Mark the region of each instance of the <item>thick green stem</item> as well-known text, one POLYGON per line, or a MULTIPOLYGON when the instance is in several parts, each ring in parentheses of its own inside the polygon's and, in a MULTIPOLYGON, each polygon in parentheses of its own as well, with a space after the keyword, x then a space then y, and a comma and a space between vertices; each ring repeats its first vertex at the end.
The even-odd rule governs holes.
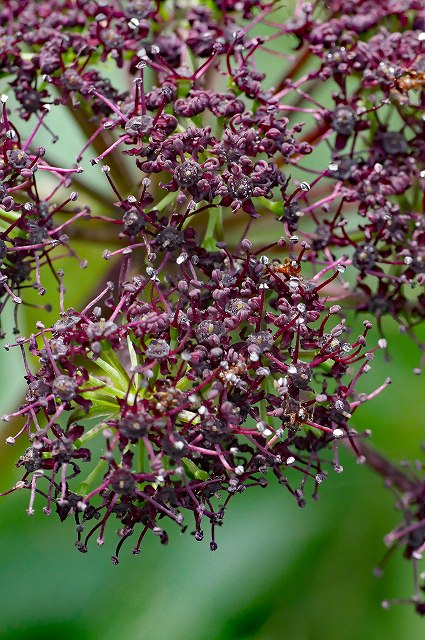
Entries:
POLYGON ((107 463, 105 460, 101 459, 96 465, 83 482, 82 481, 75 490, 75 494, 85 496, 88 494, 91 487, 100 475, 104 469, 106 471, 107 463))
POLYGON ((176 199, 176 195, 175 192, 168 192, 155 206, 155 210, 161 211, 170 204, 176 199))
POLYGON ((100 422, 94 427, 88 431, 83 434, 79 439, 74 442, 77 448, 81 446, 87 442, 93 439, 107 426, 104 422, 100 422))
POLYGON ((144 472, 145 462, 145 456, 146 448, 142 439, 139 439, 138 445, 137 446, 138 468, 139 473, 143 473, 144 472))
POLYGON ((207 227, 202 244, 202 247, 208 251, 214 251, 216 248, 216 243, 223 239, 223 216, 222 207, 219 207, 209 210, 207 227))

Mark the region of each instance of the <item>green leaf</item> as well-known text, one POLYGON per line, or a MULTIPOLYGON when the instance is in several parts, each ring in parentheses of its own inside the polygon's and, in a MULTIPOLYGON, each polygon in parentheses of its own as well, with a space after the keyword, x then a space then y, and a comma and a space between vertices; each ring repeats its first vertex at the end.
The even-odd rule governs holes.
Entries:
POLYGON ((209 480, 210 478, 209 474, 200 468, 190 460, 186 458, 182 458, 183 464, 187 471, 190 476, 198 480, 209 480))
MULTIPOLYGON (((134 369, 138 366, 139 362, 138 361, 138 357, 133 345, 133 344, 129 334, 127 337, 127 344, 132 368, 134 369)), ((136 391, 139 387, 139 377, 140 377, 138 373, 134 373, 134 384, 136 391)))
POLYGON ((128 374, 121 363, 115 351, 114 352, 109 343, 105 341, 101 341, 102 349, 100 357, 93 361, 95 365, 96 365, 108 374, 114 386, 116 386, 126 392, 128 389, 130 382, 128 374))

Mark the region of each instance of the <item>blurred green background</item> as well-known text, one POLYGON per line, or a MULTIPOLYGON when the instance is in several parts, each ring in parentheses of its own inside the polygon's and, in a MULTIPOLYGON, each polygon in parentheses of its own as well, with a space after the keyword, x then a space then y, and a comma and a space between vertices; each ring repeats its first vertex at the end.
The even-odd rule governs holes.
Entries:
MULTIPOLYGON (((169 528, 170 544, 164 548, 153 535, 147 537, 140 556, 131 556, 131 540, 123 549, 119 566, 113 566, 110 561, 116 539, 112 526, 108 534, 110 544, 100 548, 93 542, 85 556, 76 551, 72 521, 60 525, 56 515, 46 517, 36 499, 36 514, 31 518, 26 513, 28 493, 22 491, 0 499, 0 640, 47 640, 51 638, 91 640, 256 640, 345 640, 372 639, 399 640, 423 637, 424 621, 415 614, 412 607, 399 606, 384 610, 380 607, 381 600, 410 596, 413 590, 411 566, 398 555, 391 560, 382 578, 373 577, 373 569, 385 553, 382 537, 399 522, 391 493, 383 487, 383 481, 364 466, 357 466, 351 453, 343 452, 344 474, 332 474, 322 486, 318 503, 309 499, 305 509, 299 509, 286 490, 272 481, 267 490, 256 488, 234 498, 217 537, 219 549, 210 553, 208 538, 198 544, 188 532, 183 536, 169 528)), ((411 373, 420 358, 418 350, 406 336, 400 336, 397 327, 389 321, 385 327, 393 359, 391 366, 379 352, 361 390, 373 389, 390 374, 394 383, 374 401, 361 407, 355 415, 355 428, 373 428, 372 445, 387 453, 395 461, 422 456, 420 447, 424 432, 424 379, 411 373)), ((0 413, 10 410, 20 402, 24 387, 22 380, 23 371, 18 350, 0 351, 0 413)), ((94 258, 104 249, 86 244, 81 253, 91 261, 85 278, 74 264, 69 266, 67 304, 78 307, 106 264, 94 258)), ((0 461, 2 468, 0 491, 8 489, 20 476, 14 467, 19 448, 0 445, 0 461)), ((84 142, 77 129, 69 123, 66 141, 70 162, 84 142)), ((62 130, 61 117, 52 112, 49 122, 55 130, 62 130)), ((40 313, 27 313, 27 328, 40 313)), ((92 184, 92 174, 83 175, 86 184, 92 184)), ((3 438, 9 435, 10 426, 5 423, 3 438)))

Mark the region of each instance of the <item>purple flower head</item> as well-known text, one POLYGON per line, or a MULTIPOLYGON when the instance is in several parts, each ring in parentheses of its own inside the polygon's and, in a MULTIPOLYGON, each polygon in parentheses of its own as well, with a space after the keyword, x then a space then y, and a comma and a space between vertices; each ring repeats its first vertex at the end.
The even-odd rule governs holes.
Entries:
MULTIPOLYGON (((138 0, 119 3, 21 0, 0 8, 0 60, 5 88, 0 107, 0 313, 11 303, 24 310, 37 308, 43 319, 7 347, 22 350, 28 392, 20 408, 4 418, 20 418, 25 424, 8 442, 28 438, 17 465, 23 476, 11 490, 28 489, 30 515, 42 501, 47 514, 54 508, 62 521, 76 519, 77 548, 85 553, 94 534, 102 545, 114 519, 120 522, 115 565, 123 542, 136 533, 135 555, 148 531, 167 544, 166 522, 190 528, 199 542, 210 528, 210 549, 217 549, 216 534, 233 496, 249 487, 265 487, 274 475, 302 508, 332 470, 339 474, 338 442, 345 441, 358 459, 385 473, 354 428, 356 409, 386 387, 389 379, 369 393, 361 392, 362 376, 370 371, 375 351, 387 349, 382 320, 388 316, 424 351, 415 331, 425 318, 425 229, 424 225, 425 145, 425 10, 420 0, 296 2, 288 19, 282 22, 276 2, 229 0, 188 4, 138 0), (69 257, 87 267, 86 255, 95 253, 99 262, 83 284, 92 283, 91 300, 66 311, 66 290, 76 286, 67 273, 69 257), (380 335, 378 345, 367 348, 372 316, 380 335), (70 151, 71 120, 84 140, 70 151), (56 320, 43 320, 52 307, 56 320)), ((405 523, 389 537, 416 563, 424 548, 422 485, 413 480, 401 503, 405 523)), ((21 333, 15 311, 15 335, 21 333)), ((423 613, 422 600, 414 604, 423 613)))
POLYGON ((339 317, 341 307, 328 307, 318 293, 338 274, 338 270, 327 280, 303 278, 299 261, 294 256, 289 272, 260 256, 222 250, 213 273, 199 261, 192 261, 192 274, 184 262, 174 261, 169 276, 178 285, 169 292, 159 278, 139 276, 119 283, 120 293, 112 298, 110 286, 80 313, 70 312, 48 330, 43 327, 30 340, 20 339, 40 361, 41 368, 34 374, 28 369, 29 398, 16 413, 25 417, 33 447, 18 464, 26 469, 21 484, 30 489, 30 511, 37 502, 37 473, 45 452, 55 452, 42 478, 49 481, 46 511, 56 504, 61 520, 71 513, 79 514, 77 546, 84 551, 96 525, 82 538, 86 515, 96 513, 101 525, 100 544, 107 521, 114 515, 130 530, 156 530, 159 518, 166 516, 179 526, 194 526, 200 539, 204 519, 212 525, 211 545, 215 546, 214 524, 225 515, 222 505, 215 506, 215 494, 220 489, 230 497, 248 486, 264 486, 270 470, 295 496, 300 506, 305 504, 303 485, 309 477, 316 493, 328 463, 338 472, 337 441, 345 437, 356 447, 349 421, 361 401, 356 388, 360 375, 367 370, 374 351, 364 352, 369 323, 356 342, 344 341, 345 325, 339 317), (81 463, 98 458, 104 478, 93 485, 76 478, 84 472, 81 463), (288 466, 300 475, 302 489, 295 489, 286 477, 288 466), (104 421, 87 429, 84 422, 102 411, 104 421), (101 427, 104 444, 101 449, 90 443, 101 427), (38 416, 45 414, 47 425, 37 433, 38 416), (67 414, 69 427, 64 431, 57 420, 67 414), (146 465, 135 454, 141 447, 147 453, 146 465), (101 317, 99 303, 109 308, 108 317, 101 317), (356 375, 349 372, 350 365, 359 363, 356 375), (335 457, 326 455, 332 443, 335 457), (173 494, 173 503, 164 496, 173 494))

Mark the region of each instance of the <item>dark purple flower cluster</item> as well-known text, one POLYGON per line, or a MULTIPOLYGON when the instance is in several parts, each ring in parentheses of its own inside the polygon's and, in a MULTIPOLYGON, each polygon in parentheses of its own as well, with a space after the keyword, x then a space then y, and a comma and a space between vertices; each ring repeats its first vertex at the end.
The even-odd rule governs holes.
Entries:
POLYGON ((175 261, 170 250, 160 272, 148 269, 148 275, 121 282, 116 293, 112 283, 80 313, 69 310, 48 330, 41 325, 29 340, 17 339, 39 360, 40 368, 34 375, 27 365, 28 398, 17 412, 3 418, 22 416, 25 422, 18 435, 25 434, 31 444, 17 464, 25 470, 16 487, 31 490, 29 513, 33 513, 36 493, 44 497, 48 514, 53 503, 62 521, 71 514, 77 519, 78 549, 86 552, 88 539, 97 531, 100 545, 108 518, 118 518, 122 524, 115 562, 123 540, 136 532, 140 533, 134 552, 139 550, 141 540, 148 529, 168 540, 159 522, 166 516, 185 527, 184 512, 191 512, 195 538, 202 540, 204 521, 211 525, 211 550, 217 548, 213 529, 221 523, 230 497, 250 486, 267 486, 267 471, 271 471, 303 507, 305 481, 311 477, 315 491, 327 475, 327 463, 340 473, 337 440, 347 437, 356 451, 355 431, 348 422, 356 408, 389 384, 368 395, 357 392, 358 378, 369 369, 374 350, 365 351, 366 335, 371 326, 367 321, 362 335, 351 341, 339 306, 326 304, 320 293, 339 271, 324 280, 319 273, 310 280, 301 275, 299 258, 293 258, 285 265, 251 253, 251 243, 242 241, 240 253, 232 254, 224 246, 204 263, 204 250, 193 251, 191 258, 182 251, 175 261), (86 480, 80 479, 81 465, 96 458, 98 478, 91 467, 86 480), (84 421, 102 415, 102 421, 88 429, 84 421), (327 451, 332 445, 334 457, 327 462, 327 451), (100 304, 109 309, 105 318, 100 304), (160 278, 166 273, 167 286, 160 278))
POLYGON ((24 419, 18 433, 29 437, 29 447, 17 464, 25 473, 13 489, 30 488, 30 514, 38 494, 44 496, 48 514, 53 504, 62 520, 75 516, 80 551, 96 531, 101 545, 107 520, 115 516, 122 524, 116 558, 123 541, 139 529, 136 554, 148 529, 168 540, 160 522, 166 515, 183 528, 185 512, 192 512, 195 538, 202 539, 205 518, 212 528, 211 549, 217 548, 214 535, 231 496, 249 486, 265 486, 271 470, 303 506, 305 481, 310 477, 316 488, 326 475, 326 451, 334 449, 333 467, 340 472, 336 443, 343 437, 363 461, 350 418, 357 406, 376 394, 360 394, 355 387, 376 349, 365 350, 368 318, 353 341, 346 327, 346 311, 360 311, 378 320, 389 315, 421 346, 412 331, 425 317, 425 218, 425 10, 422 0, 355 0, 297 1, 288 20, 282 22, 279 2, 250 0, 179 1, 11 0, 0 8, 0 58, 3 94, 0 127, 0 312, 9 300, 21 304, 26 286, 44 294, 42 271, 50 268, 59 283, 61 318, 48 330, 40 323, 29 339, 17 338, 25 360, 28 395, 20 409, 9 416, 24 419), (81 230, 81 237, 102 238, 108 284, 82 311, 65 309, 60 245, 67 255, 76 256, 72 236, 81 230), (49 129, 49 114, 60 109, 82 129, 85 145, 70 159, 66 140, 49 129), (50 160, 51 149, 36 145, 43 129, 51 133, 63 167, 50 160), (93 194, 79 179, 83 163, 93 180, 93 194), (27 347, 41 367, 33 374, 27 360, 27 347), (91 201, 74 208, 79 191, 91 201), (82 465, 89 469, 81 481, 82 465))
MULTIPOLYGON (((75 162, 79 162, 90 146, 98 152, 91 163, 108 162, 113 193, 119 198, 126 235, 136 236, 153 219, 146 206, 162 202, 161 190, 175 194, 178 205, 212 204, 247 212, 252 218, 278 216, 288 237, 296 233, 310 244, 309 261, 316 264, 329 264, 347 250, 358 273, 353 305, 359 310, 394 316, 406 332, 425 314, 423 296, 411 297, 410 288, 423 282, 425 270, 421 193, 424 177, 424 41, 424 8, 416 0, 400 3, 328 2, 329 15, 316 19, 316 5, 300 2, 288 23, 273 22, 275 3, 217 3, 216 9, 198 6, 170 13, 161 2, 128 2, 117 7, 103 2, 15 2, 0 12, 0 26, 3 31, 1 56, 17 101, 20 119, 38 118, 35 130, 25 144, 20 141, 18 129, 9 123, 6 106, 3 110, 4 210, 25 210, 13 228, 42 227, 43 238, 20 256, 17 266, 5 268, 4 298, 20 293, 20 284, 33 270, 45 241, 60 242, 60 233, 53 231, 53 212, 46 213, 49 203, 37 201, 34 171, 53 170, 42 159, 45 150, 32 147, 38 127, 45 125, 46 108, 67 104, 89 139, 75 162), (275 87, 270 87, 263 59, 277 41, 285 51, 296 34, 302 54, 283 54, 282 67, 288 67, 285 58, 295 60, 275 87), (143 175, 159 174, 159 183, 129 204, 119 191, 134 191, 123 164, 123 154, 135 163, 143 175), (124 93, 114 86, 104 63, 108 58, 132 75, 133 87, 124 93), (302 158, 328 146, 326 165, 303 168, 302 158), (334 90, 322 104, 313 89, 326 81, 334 90), (293 184, 286 169, 293 167, 313 181, 293 184), (399 31, 387 32, 383 25, 389 16, 399 21, 399 31), (28 202, 13 202, 12 190, 26 196, 28 202), (263 24, 264 35, 255 35, 259 23, 263 24), (146 81, 147 71, 156 78, 146 81), (414 18, 404 20, 409 10, 414 18)), ((80 171, 75 163, 74 168, 55 170, 62 178, 61 186, 70 187, 73 173, 80 171)), ((2 240, 14 243, 16 234, 5 229, 2 240)), ((55 214, 64 209, 55 205, 55 214)))

